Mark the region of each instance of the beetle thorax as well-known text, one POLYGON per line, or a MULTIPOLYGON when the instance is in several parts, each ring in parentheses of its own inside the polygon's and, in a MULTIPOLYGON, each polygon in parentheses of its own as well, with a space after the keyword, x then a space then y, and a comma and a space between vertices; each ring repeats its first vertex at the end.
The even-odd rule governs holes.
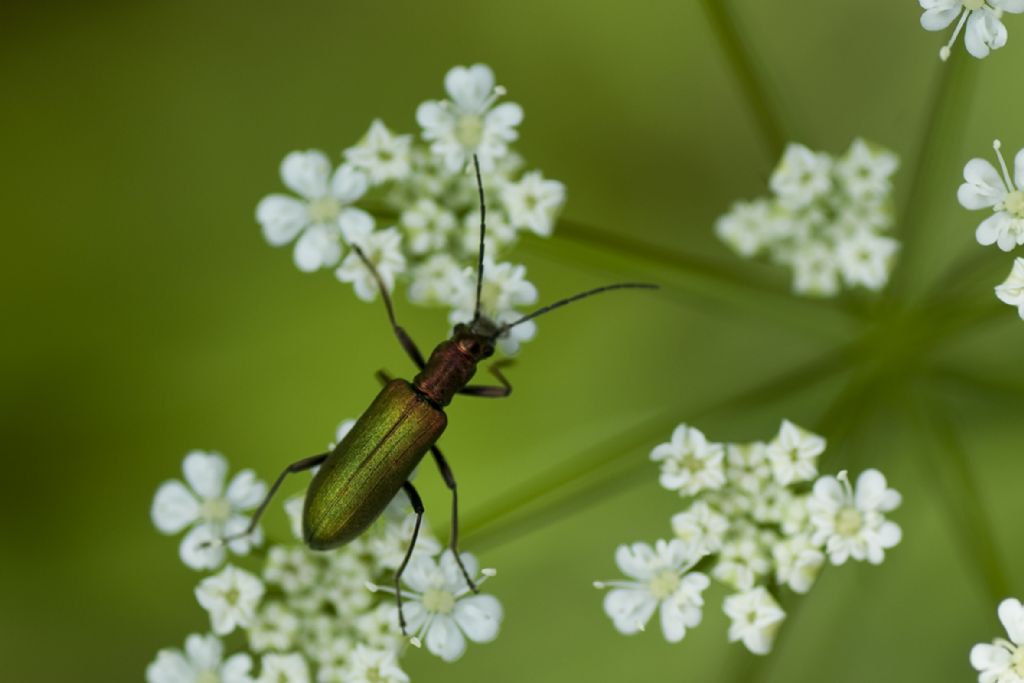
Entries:
POLYGON ((468 325, 463 324, 457 325, 451 338, 441 343, 434 349, 422 371, 413 379, 415 388, 439 406, 448 406, 455 394, 465 386, 476 372, 477 364, 494 353, 494 343, 491 335, 494 324, 482 317, 480 320, 468 325))

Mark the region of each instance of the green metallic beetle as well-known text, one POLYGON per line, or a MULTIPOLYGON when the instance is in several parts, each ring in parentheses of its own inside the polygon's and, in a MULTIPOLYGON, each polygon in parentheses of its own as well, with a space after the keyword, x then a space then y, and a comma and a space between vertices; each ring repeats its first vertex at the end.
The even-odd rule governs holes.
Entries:
POLYGON ((458 501, 456 483, 450 467, 435 443, 448 425, 444 409, 456 394, 498 398, 510 395, 511 386, 500 370, 500 362, 489 368, 502 385, 496 386, 469 385, 479 363, 494 354, 496 340, 515 326, 573 301, 616 288, 656 288, 656 284, 620 283, 589 290, 541 308, 513 322, 498 325, 480 313, 480 294, 483 271, 486 208, 479 166, 474 156, 481 212, 481 225, 475 313, 471 323, 456 325, 451 338, 437 345, 426 361, 412 339, 396 321, 388 292, 375 268, 356 244, 351 247, 377 280, 392 328, 403 348, 420 370, 411 382, 377 373, 386 383, 376 398, 334 450, 292 463, 278 476, 241 537, 252 533, 269 502, 288 474, 320 466, 307 492, 303 512, 303 539, 314 550, 328 550, 345 544, 362 534, 402 488, 406 493, 416 514, 412 540, 394 578, 400 625, 405 633, 400 580, 415 545, 424 512, 422 500, 408 479, 427 451, 431 452, 452 497, 450 547, 471 590, 478 590, 462 563, 458 548, 458 501))

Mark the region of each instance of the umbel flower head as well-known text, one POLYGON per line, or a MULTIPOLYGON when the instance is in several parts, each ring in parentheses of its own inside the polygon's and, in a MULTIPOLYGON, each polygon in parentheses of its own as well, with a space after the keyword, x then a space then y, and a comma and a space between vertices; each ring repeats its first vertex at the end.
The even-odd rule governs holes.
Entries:
MULTIPOLYGON (((474 174, 466 172, 475 154, 479 162, 487 204, 487 264, 482 312, 498 323, 513 321, 527 312, 522 307, 536 302, 536 288, 525 279, 525 268, 505 258, 522 233, 549 238, 566 198, 564 185, 527 166, 512 149, 524 113, 518 104, 500 101, 505 93, 488 65, 454 66, 443 78, 447 99, 422 102, 416 112, 421 137, 393 132, 382 120, 375 119, 360 141, 344 150, 339 165, 318 149, 288 153, 280 168, 281 181, 295 194, 274 193, 260 200, 255 214, 267 241, 274 246, 293 245, 293 261, 304 272, 333 268, 338 281, 352 286, 357 298, 369 302, 377 297, 377 282, 351 246, 358 245, 377 270, 390 293, 406 285, 409 300, 416 304, 449 308, 452 325, 473 314, 475 302, 467 303, 467 292, 475 294, 480 222, 479 200, 474 174)), ((533 338, 537 326, 531 321, 511 329, 497 342, 505 354, 515 353, 520 343, 533 338)))
POLYGON ((1001 152, 1001 141, 995 140, 993 145, 1002 174, 987 160, 979 158, 971 159, 964 167, 964 182, 958 189, 958 199, 962 206, 970 210, 991 209, 993 213, 978 226, 976 233, 977 242, 985 246, 995 244, 1003 251, 1009 251, 1024 243, 1024 149, 1020 150, 1014 160, 1015 171, 1013 179, 1001 152))
POLYGON ((671 642, 682 640, 687 629, 699 625, 703 606, 702 593, 712 578, 732 592, 724 600, 723 609, 732 622, 727 637, 756 654, 767 654, 786 615, 780 603, 784 589, 801 594, 809 592, 828 557, 836 565, 851 559, 878 564, 901 539, 900 528, 885 516, 900 504, 900 496, 877 470, 869 469, 860 475, 855 491, 843 471, 838 477, 818 476, 818 460, 826 447, 825 439, 784 419, 772 441, 730 445, 711 442, 696 428, 682 424, 675 429, 669 442, 654 447, 650 457, 661 464, 660 485, 686 498, 687 507, 670 518, 675 539, 618 546, 614 560, 629 580, 595 582, 597 588, 613 588, 605 597, 604 608, 617 630, 628 635, 641 630, 656 610, 660 611, 663 634, 671 642))
MULTIPOLYGON (((424 522, 410 563, 403 577, 403 599, 411 640, 401 633, 392 589, 397 571, 411 540, 416 520, 402 491, 364 535, 338 550, 314 552, 301 543, 301 495, 285 502, 284 507, 293 524, 294 539, 271 543, 259 558, 242 558, 249 566, 227 565, 215 574, 203 576, 193 592, 197 602, 206 613, 212 635, 190 635, 183 650, 162 649, 146 670, 147 683, 393 683, 408 683, 409 677, 399 666, 410 642, 449 662, 462 657, 470 642, 485 643, 497 638, 503 614, 502 605, 494 595, 472 594, 450 549, 445 551, 424 522), (226 656, 220 636, 228 636, 236 631, 243 631, 245 648, 226 656)), ((180 529, 198 518, 190 513, 204 501, 221 501, 229 467, 223 456, 197 452, 186 455, 185 474, 195 493, 179 482, 165 482, 155 496, 153 519, 159 530, 180 529)), ((495 573, 489 569, 478 571, 476 557, 463 552, 461 559, 478 586, 495 573)), ((247 491, 256 479, 248 469, 235 476, 227 488, 247 491)), ((355 422, 347 419, 335 430, 335 441, 342 439, 355 422)), ((222 538, 224 528, 213 531, 213 540, 222 538)), ((213 571, 217 566, 202 566, 200 570, 213 571)))
POLYGON ((843 155, 837 158, 825 152, 816 152, 801 144, 791 143, 768 181, 774 196, 734 204, 730 211, 718 219, 715 228, 716 235, 741 256, 749 259, 764 254, 774 263, 793 268, 793 292, 809 296, 836 296, 842 288, 862 287, 875 291, 885 287, 900 244, 884 233, 891 225, 891 178, 899 165, 895 153, 871 145, 858 137, 843 155))
POLYGON ((1007 41, 1007 30, 1001 20, 1003 12, 1018 13, 1024 12, 1024 0, 919 0, 921 7, 925 10, 921 17, 921 24, 928 31, 938 31, 946 29, 956 20, 956 25, 949 42, 940 49, 940 57, 944 62, 950 57, 952 47, 963 30, 966 48, 971 55, 980 59, 989 55, 990 51, 1003 47, 1007 41))

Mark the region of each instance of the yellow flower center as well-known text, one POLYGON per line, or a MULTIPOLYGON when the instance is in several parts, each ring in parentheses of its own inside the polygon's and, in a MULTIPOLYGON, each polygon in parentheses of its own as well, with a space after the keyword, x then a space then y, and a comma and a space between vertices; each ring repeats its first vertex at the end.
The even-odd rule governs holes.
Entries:
POLYGON ((1004 205, 1007 211, 1008 212, 1020 218, 1024 218, 1024 190, 1018 190, 1011 193, 1004 199, 1004 205))
POLYGON ((468 149, 474 149, 481 143, 484 128, 484 124, 482 118, 475 114, 463 114, 457 121, 455 129, 457 138, 462 145, 468 149))
POLYGON ((337 219, 342 207, 337 200, 329 196, 325 196, 310 202, 308 210, 310 218, 314 223, 330 223, 337 219))
POLYGON ((1020 677, 1024 678, 1024 648, 1018 647, 1014 650, 1011 660, 1012 670, 1020 677))
POLYGON ((964 7, 967 9, 972 11, 981 9, 985 4, 985 0, 964 0, 964 7))
POLYGON ((859 532, 862 526, 862 517, 860 513, 856 508, 850 507, 845 507, 840 511, 836 517, 836 531, 843 536, 852 536, 859 532))
POLYGON ((227 521, 231 513, 231 504, 224 498, 213 498, 203 502, 201 508, 201 514, 202 518, 210 522, 218 522, 222 523, 227 521))
POLYGON ((655 575, 650 581, 648 587, 651 594, 656 598, 661 600, 673 594, 677 589, 680 583, 680 579, 677 573, 670 569, 664 569, 655 575))
POLYGON ((450 614, 454 608, 455 599, 451 592, 435 589, 428 589, 423 595, 422 602, 423 606, 430 612, 441 614, 450 614))
POLYGON ((196 683, 220 683, 221 679, 217 673, 213 671, 203 671, 198 674, 196 680, 195 678, 196 683))

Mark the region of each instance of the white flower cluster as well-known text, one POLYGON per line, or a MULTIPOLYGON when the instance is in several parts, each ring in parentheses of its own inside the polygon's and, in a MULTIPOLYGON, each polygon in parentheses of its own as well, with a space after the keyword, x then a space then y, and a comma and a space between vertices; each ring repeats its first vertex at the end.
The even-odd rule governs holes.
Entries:
POLYGON ((886 284, 900 245, 896 239, 881 234, 892 225, 890 202, 891 178, 898 166, 898 157, 889 150, 874 147, 858 137, 841 157, 835 158, 826 152, 816 152, 801 144, 790 143, 769 180, 774 197, 738 202, 715 223, 716 235, 741 256, 750 258, 764 254, 773 262, 793 268, 793 290, 799 294, 824 297, 835 296, 842 286, 880 290, 886 284))
MULTIPOLYGON (((971 159, 964 168, 964 182, 958 189, 958 199, 961 205, 970 210, 992 209, 993 213, 980 224, 976 231, 976 241, 985 246, 995 244, 1003 251, 1008 252, 1024 244, 1024 148, 1018 152, 1014 161, 1014 174, 1012 178, 1002 153, 1000 141, 996 140, 993 145, 1002 174, 988 161, 980 158, 971 159)), ((994 288, 997 298, 1009 305, 1016 306, 1020 315, 1024 320, 1024 258, 1017 257, 1006 281, 994 288)))
POLYGON ((714 579, 734 592, 724 599, 723 610, 730 619, 729 642, 741 641, 753 654, 768 654, 785 615, 778 598, 783 587, 797 593, 808 593, 827 558, 836 566, 850 559, 878 564, 901 539, 901 528, 885 516, 902 502, 898 492, 888 487, 885 477, 875 469, 864 470, 853 487, 844 471, 837 476, 818 476, 817 459, 826 447, 825 440, 784 419, 776 437, 768 443, 728 444, 709 442, 699 430, 683 424, 676 428, 670 441, 654 447, 650 457, 661 465, 660 484, 688 500, 688 507, 671 518, 673 539, 619 546, 614 560, 629 580, 595 582, 597 588, 610 588, 603 605, 617 630, 628 635, 643 629, 657 609, 664 637, 674 643, 702 621, 703 592, 714 579))
POLYGON ((998 616, 1010 639, 997 638, 991 644, 979 643, 970 650, 970 664, 979 672, 978 683, 1024 683, 1024 607, 1018 599, 1008 598, 1000 603, 997 610, 998 616))
MULTIPOLYGON (((381 120, 375 120, 360 142, 344 150, 338 167, 320 150, 296 151, 285 156, 280 171, 283 183, 296 195, 270 194, 260 201, 255 215, 269 244, 280 247, 292 243, 294 263, 303 272, 332 268, 340 281, 352 284, 358 298, 368 301, 376 297, 377 283, 349 245, 358 245, 375 266, 389 292, 400 282, 408 283, 407 296, 413 303, 448 307, 452 324, 468 321, 474 313, 480 223, 479 196, 471 158, 478 157, 488 206, 485 274, 480 307, 498 323, 521 317, 520 307, 536 304, 537 289, 525 279, 525 266, 498 261, 524 231, 548 238, 565 200, 565 186, 535 170, 524 170, 524 161, 510 147, 524 114, 519 104, 497 101, 504 93, 488 66, 453 67, 444 78, 447 99, 420 103, 416 113, 422 139, 392 132, 381 120)), ((536 333, 533 322, 514 327, 499 343, 505 353, 512 353, 536 333)))
MULTIPOLYGON (((403 603, 410 639, 402 636, 393 591, 394 575, 406 552, 416 522, 403 493, 399 493, 380 519, 359 539, 331 552, 314 552, 301 543, 302 495, 285 502, 296 541, 271 544, 259 558, 260 566, 246 569, 231 564, 199 581, 194 597, 209 616, 211 633, 187 636, 184 649, 162 649, 146 670, 147 683, 374 683, 405 683, 410 680, 398 663, 409 642, 451 662, 461 657, 469 641, 481 643, 496 639, 503 614, 500 602, 491 595, 472 593, 450 549, 445 551, 423 523, 414 553, 403 575, 403 603), (238 630, 244 631, 248 647, 225 659, 222 638, 238 630)), ((223 543, 202 544, 246 528, 235 514, 256 507, 267 490, 247 469, 236 475, 223 493, 227 462, 220 455, 197 452, 185 456, 184 471, 192 491, 176 480, 159 487, 151 514, 159 531, 174 534, 194 525, 181 544, 181 560, 194 569, 214 570, 224 562, 223 543)), ((478 586, 495 574, 491 569, 479 570, 475 557, 462 552, 461 561, 478 586)), ((339 427, 337 439, 341 439, 354 422, 346 421, 339 427)), ((252 545, 239 546, 227 544, 236 554, 245 554, 252 545)))
POLYGON ((919 0, 920 6, 925 10, 921 17, 921 24, 928 31, 939 31, 948 28, 955 20, 959 19, 949 42, 940 49, 940 58, 944 61, 948 60, 951 54, 951 48, 966 25, 965 44, 969 54, 980 59, 989 55, 990 51, 1003 47, 1006 43, 1008 36, 1006 28, 1001 20, 1003 12, 1018 13, 1024 12, 1024 0, 919 0))

